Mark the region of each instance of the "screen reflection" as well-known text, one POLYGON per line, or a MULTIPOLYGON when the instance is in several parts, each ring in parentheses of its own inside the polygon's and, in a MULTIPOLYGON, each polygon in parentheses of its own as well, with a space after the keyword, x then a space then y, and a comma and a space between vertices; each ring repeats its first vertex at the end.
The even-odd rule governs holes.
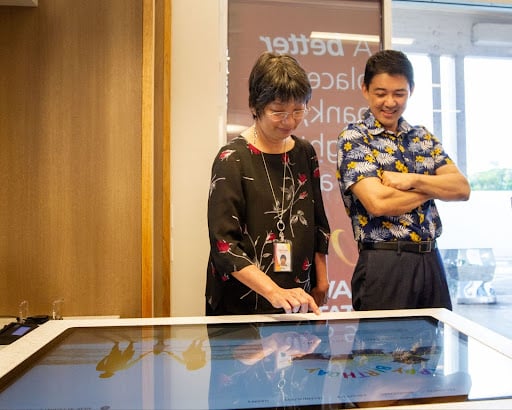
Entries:
MULTIPOLYGON (((63 408, 71 409, 150 408, 178 409, 311 408, 331 409, 412 403, 466 400, 472 389, 471 369, 468 365, 468 338, 427 316, 390 319, 291 321, 246 324, 174 325, 71 328, 13 372, 0 379, 0 408, 22 408, 26 409, 63 408)), ((510 359, 504 357, 503 363, 510 365, 510 359)))

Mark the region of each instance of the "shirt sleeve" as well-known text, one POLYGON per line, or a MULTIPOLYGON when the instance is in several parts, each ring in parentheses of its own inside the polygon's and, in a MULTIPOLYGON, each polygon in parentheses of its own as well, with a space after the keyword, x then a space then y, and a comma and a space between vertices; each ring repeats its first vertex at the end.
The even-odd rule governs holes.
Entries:
POLYGON ((377 161, 374 154, 368 144, 364 143, 365 134, 354 125, 349 125, 346 129, 341 132, 338 138, 337 163, 338 172, 337 176, 341 192, 346 193, 351 186, 360 180, 369 177, 378 177, 378 170, 377 161))
POLYGON ((311 169, 314 198, 315 220, 315 235, 316 247, 315 251, 321 253, 326 254, 328 253, 330 234, 330 228, 326 214, 321 189, 321 177, 318 159, 316 152, 313 146, 309 143, 311 152, 310 160, 311 164, 310 165, 311 169))
POLYGON ((413 160, 415 165, 414 172, 424 174, 435 175, 436 170, 441 167, 448 164, 455 164, 444 150, 440 140, 427 130, 429 129, 422 126, 416 126, 410 131, 412 134, 410 146, 408 147, 410 152, 415 153, 416 157, 413 160))
POLYGON ((208 222, 210 246, 210 255, 220 275, 227 275, 253 263, 240 245, 243 239, 243 235, 245 216, 245 200, 242 187, 242 174, 240 154, 231 144, 221 149, 213 162, 208 203, 208 222))
POLYGON ((440 140, 435 136, 431 134, 425 129, 428 134, 431 138, 433 143, 432 157, 434 162, 434 168, 436 169, 442 166, 450 164, 454 164, 454 162, 445 151, 440 140))

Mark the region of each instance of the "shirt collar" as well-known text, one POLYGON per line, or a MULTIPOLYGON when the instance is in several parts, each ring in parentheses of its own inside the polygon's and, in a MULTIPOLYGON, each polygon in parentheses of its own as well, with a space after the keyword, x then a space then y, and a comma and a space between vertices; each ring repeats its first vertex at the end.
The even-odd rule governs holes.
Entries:
MULTIPOLYGON (((395 135, 396 134, 389 131, 386 131, 384 127, 378 122, 373 114, 370 109, 367 109, 362 117, 362 121, 368 130, 369 134, 374 135, 382 134, 386 132, 389 134, 395 135)), ((398 122, 398 129, 396 135, 399 136, 403 134, 403 133, 407 134, 413 127, 401 116, 398 122)))

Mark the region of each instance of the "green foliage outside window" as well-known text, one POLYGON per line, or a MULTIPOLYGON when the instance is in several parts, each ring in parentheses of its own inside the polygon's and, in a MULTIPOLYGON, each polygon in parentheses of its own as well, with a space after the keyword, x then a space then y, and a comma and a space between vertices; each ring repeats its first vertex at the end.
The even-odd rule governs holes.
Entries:
POLYGON ((472 190, 494 190, 492 191, 512 190, 512 169, 500 168, 502 169, 493 169, 477 173, 469 177, 470 186, 472 190))

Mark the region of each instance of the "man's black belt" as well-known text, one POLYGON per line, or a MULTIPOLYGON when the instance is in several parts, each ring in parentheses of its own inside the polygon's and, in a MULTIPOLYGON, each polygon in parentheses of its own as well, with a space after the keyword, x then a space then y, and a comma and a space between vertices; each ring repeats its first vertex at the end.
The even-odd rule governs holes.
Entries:
POLYGON ((437 246, 436 241, 423 241, 419 242, 405 241, 383 241, 379 242, 358 242, 358 250, 392 250, 398 252, 429 253, 434 250, 437 246))

